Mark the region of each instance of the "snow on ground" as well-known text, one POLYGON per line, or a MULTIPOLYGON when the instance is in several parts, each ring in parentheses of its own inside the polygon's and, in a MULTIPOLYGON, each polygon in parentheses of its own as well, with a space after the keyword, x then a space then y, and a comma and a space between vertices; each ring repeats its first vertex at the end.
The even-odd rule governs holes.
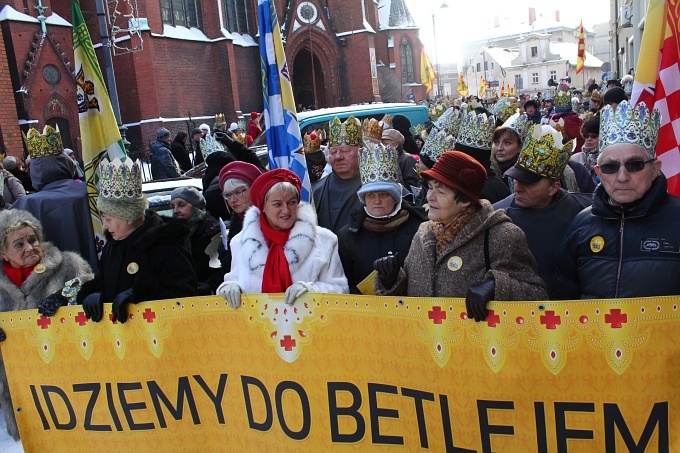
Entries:
POLYGON ((7 434, 6 424, 4 416, 0 415, 0 452, 5 453, 23 453, 24 451, 23 447, 20 441, 17 442, 12 439, 12 437, 7 434))

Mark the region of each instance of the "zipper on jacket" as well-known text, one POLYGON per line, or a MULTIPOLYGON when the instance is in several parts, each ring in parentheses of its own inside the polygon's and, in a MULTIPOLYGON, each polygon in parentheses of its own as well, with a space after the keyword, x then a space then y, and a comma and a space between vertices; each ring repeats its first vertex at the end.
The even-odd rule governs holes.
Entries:
POLYGON ((624 242, 623 240, 624 232, 625 214, 623 211, 620 223, 620 232, 619 247, 620 247, 618 268, 617 273, 615 292, 614 298, 618 298, 619 287, 620 283, 621 272, 623 256, 623 248, 624 242))

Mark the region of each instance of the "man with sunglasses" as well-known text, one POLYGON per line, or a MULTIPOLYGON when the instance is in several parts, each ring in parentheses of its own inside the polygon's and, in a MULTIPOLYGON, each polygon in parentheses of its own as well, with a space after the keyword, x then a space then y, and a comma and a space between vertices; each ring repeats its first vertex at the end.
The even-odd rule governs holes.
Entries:
POLYGON ((680 294, 680 199, 668 194, 666 177, 661 173, 661 161, 656 160, 655 150, 660 123, 660 114, 657 109, 650 113, 644 103, 633 107, 624 100, 614 109, 609 105, 602 111, 599 137, 600 152, 595 169, 601 182, 594 194, 592 207, 584 210, 572 222, 556 255, 560 298, 575 299, 641 297, 680 294))

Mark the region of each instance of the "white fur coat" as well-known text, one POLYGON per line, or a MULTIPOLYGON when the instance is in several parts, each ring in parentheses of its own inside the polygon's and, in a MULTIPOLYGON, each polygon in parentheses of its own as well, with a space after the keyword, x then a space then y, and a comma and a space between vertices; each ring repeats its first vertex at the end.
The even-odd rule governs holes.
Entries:
MULTIPOLYGON (((284 247, 284 252, 288 262, 293 282, 303 282, 312 286, 315 292, 330 293, 349 293, 348 285, 338 253, 337 236, 330 231, 317 225, 316 213, 313 207, 306 203, 299 203, 297 220, 284 247)), ((232 260, 231 271, 225 275, 224 282, 238 283, 243 293, 261 293, 264 268, 269 250, 260 227, 260 210, 253 206, 246 212, 242 231, 234 237, 231 243, 232 260)))

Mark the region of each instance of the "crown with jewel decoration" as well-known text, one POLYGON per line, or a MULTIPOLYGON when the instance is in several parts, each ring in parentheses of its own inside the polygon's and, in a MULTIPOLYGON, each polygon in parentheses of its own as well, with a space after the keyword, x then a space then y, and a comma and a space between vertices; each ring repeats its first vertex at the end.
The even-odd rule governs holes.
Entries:
POLYGON ((226 119, 224 114, 222 113, 218 113, 215 117, 215 124, 218 125, 223 123, 226 124, 226 119))
POLYGON ((120 200, 136 200, 142 197, 142 173, 138 162, 133 162, 131 158, 123 157, 122 159, 116 158, 112 161, 104 160, 100 164, 99 196, 109 199, 120 200))
POLYGON ((372 118, 370 119, 365 119, 362 124, 363 136, 364 140, 369 139, 380 141, 382 137, 383 127, 383 122, 372 118))
POLYGON ((531 129, 522 149, 515 165, 523 168, 542 177, 554 179, 559 179, 568 162, 573 150, 574 144, 573 139, 562 146, 563 137, 561 133, 549 126, 545 125, 534 125, 531 129))
POLYGON ((61 136, 57 126, 55 130, 52 126, 46 125, 43 130, 42 135, 37 129, 31 128, 26 135, 22 134, 30 155, 31 159, 40 158, 59 155, 63 153, 64 149, 61 136))
POLYGON ((454 137, 458 135, 462 119, 464 115, 460 110, 452 107, 445 112, 439 118, 434 124, 433 127, 437 131, 444 131, 445 133, 454 137))
POLYGON ((528 117, 525 113, 516 112, 503 123, 502 127, 508 128, 512 130, 519 136, 520 140, 520 144, 523 144, 530 130, 534 123, 528 117))
POLYGON ((643 147, 649 156, 656 156, 656 147, 661 120, 660 110, 654 108, 651 113, 644 103, 640 103, 633 107, 626 101, 622 101, 614 110, 608 104, 601 113, 599 140, 599 153, 609 146, 622 143, 633 144, 643 147))
POLYGON ((235 140, 247 146, 247 137, 245 133, 243 132, 237 134, 235 134, 234 137, 235 140))
POLYGON ((421 151, 421 159, 423 156, 432 162, 436 162, 443 153, 450 150, 453 150, 456 142, 455 137, 449 134, 445 130, 442 130, 431 133, 428 137, 421 151))
POLYGON ((306 153, 311 153, 315 152, 320 151, 321 143, 325 136, 325 132, 321 129, 314 131, 310 134, 305 133, 303 140, 303 151, 306 153))
POLYGON ((506 121, 517 112, 519 106, 515 103, 510 102, 508 98, 501 98, 494 106, 492 111, 495 116, 504 122, 506 121))
POLYGON ((378 143, 361 149, 359 153, 359 165, 361 182, 362 186, 372 183, 399 183, 399 168, 397 158, 397 151, 388 146, 378 143))
POLYGON ((557 89, 554 96, 554 105, 557 113, 558 109, 572 109, 572 92, 568 89, 557 89))
POLYGON ((361 123, 354 116, 350 116, 344 123, 337 117, 335 117, 329 126, 329 141, 328 146, 330 147, 346 145, 350 146, 361 147, 363 146, 362 139, 362 130, 361 123))
POLYGON ((458 134, 456 138, 456 142, 462 145, 483 150, 491 150, 492 140, 496 125, 496 118, 493 114, 488 116, 484 113, 477 114, 474 110, 469 112, 462 118, 458 134))

